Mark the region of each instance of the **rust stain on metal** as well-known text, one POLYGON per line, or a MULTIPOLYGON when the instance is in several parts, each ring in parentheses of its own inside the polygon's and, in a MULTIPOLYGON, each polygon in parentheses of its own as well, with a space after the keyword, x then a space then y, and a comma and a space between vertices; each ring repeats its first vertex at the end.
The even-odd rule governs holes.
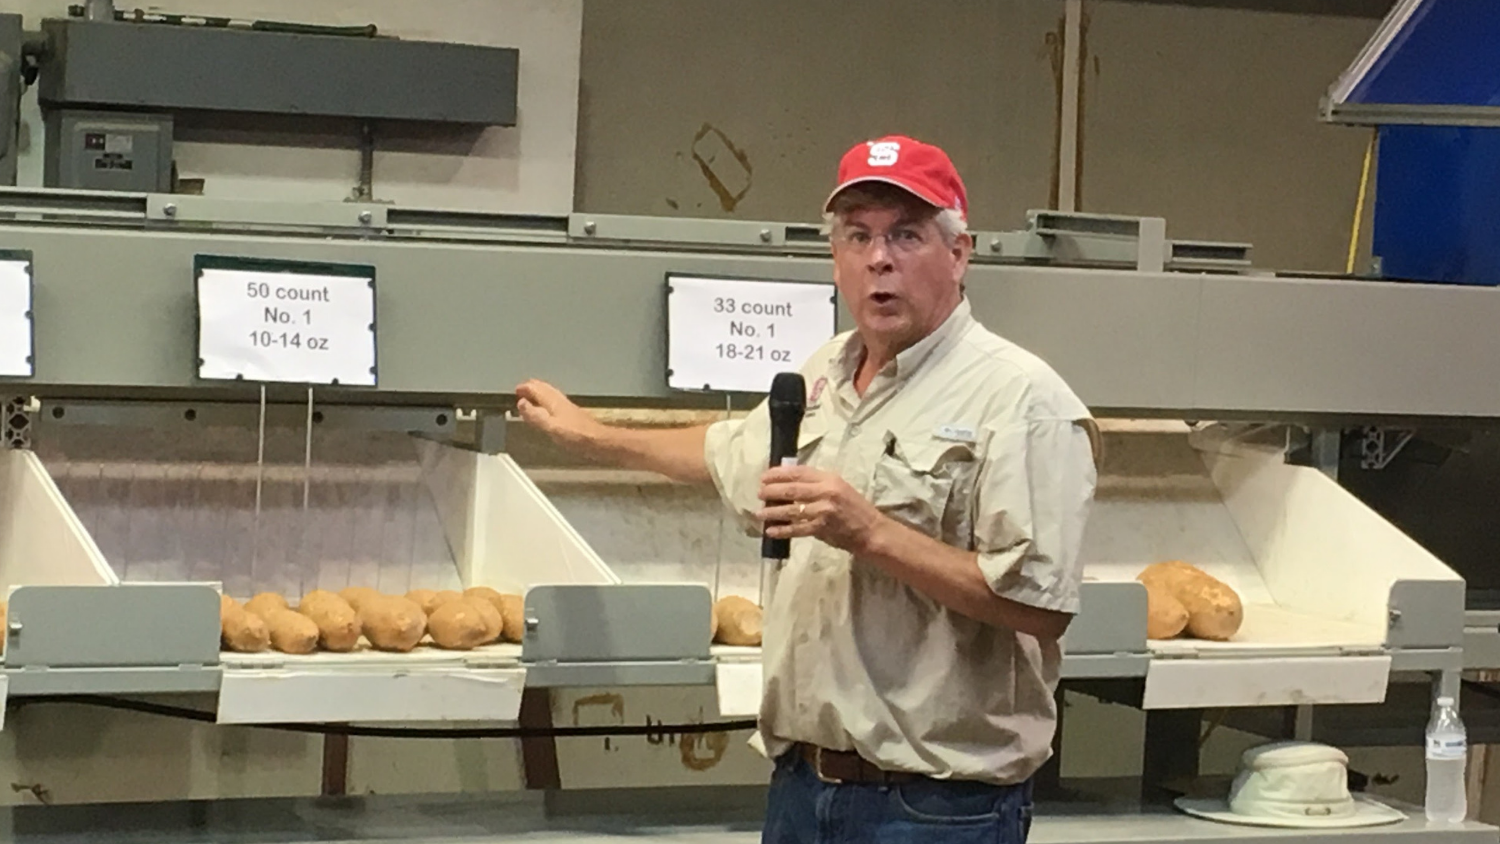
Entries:
POLYGON ((726 752, 729 745, 729 734, 725 732, 711 732, 698 734, 683 734, 678 741, 682 763, 685 768, 695 771, 706 771, 719 764, 726 752), (700 745, 707 755, 699 755, 700 745))
POLYGON ((736 147, 726 134, 706 121, 695 136, 692 147, 692 155, 710 187, 718 197, 722 208, 726 211, 733 211, 751 188, 753 169, 748 156, 743 149, 736 147), (737 191, 731 189, 727 182, 733 180, 732 171, 721 173, 714 165, 725 166, 726 162, 721 162, 716 151, 700 147, 706 139, 716 138, 743 170, 744 186, 737 191))
POLYGON ((1041 52, 1049 64, 1054 85, 1054 135, 1051 147, 1051 158, 1048 208, 1055 208, 1059 207, 1060 189, 1060 153, 1062 126, 1064 44, 1066 28, 1066 17, 1059 17, 1055 30, 1045 33, 1041 52))
POLYGON ((572 709, 572 720, 573 726, 580 726, 580 713, 586 708, 608 706, 617 722, 624 722, 624 700, 622 694, 604 693, 580 698, 574 702, 572 709))

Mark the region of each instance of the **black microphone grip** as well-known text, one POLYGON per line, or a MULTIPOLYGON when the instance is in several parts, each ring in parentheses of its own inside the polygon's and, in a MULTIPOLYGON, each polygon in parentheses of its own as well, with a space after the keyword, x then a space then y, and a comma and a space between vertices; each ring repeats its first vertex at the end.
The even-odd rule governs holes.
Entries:
MULTIPOLYGON (((774 468, 796 458, 797 442, 805 406, 805 384, 801 374, 784 372, 775 375, 768 403, 770 422, 770 449, 768 466, 774 468)), ((762 559, 786 560, 790 553, 790 539, 769 537, 762 534, 762 559)), ((767 505, 774 506, 787 503, 783 501, 770 501, 767 505)), ((767 525, 780 524, 785 522, 768 522, 767 525)))

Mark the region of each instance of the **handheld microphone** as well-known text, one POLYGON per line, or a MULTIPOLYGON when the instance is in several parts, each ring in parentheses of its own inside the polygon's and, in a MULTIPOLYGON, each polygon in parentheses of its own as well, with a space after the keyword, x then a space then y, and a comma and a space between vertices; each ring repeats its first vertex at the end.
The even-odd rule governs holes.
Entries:
MULTIPOLYGON (((804 378, 797 372, 781 372, 774 377, 768 400, 770 420, 770 444, 769 467, 795 463, 800 425, 804 414, 806 393, 804 378)), ((790 540, 767 537, 762 533, 762 557, 766 560, 784 561, 790 554, 790 540)), ((785 502, 766 502, 772 504, 785 502)))

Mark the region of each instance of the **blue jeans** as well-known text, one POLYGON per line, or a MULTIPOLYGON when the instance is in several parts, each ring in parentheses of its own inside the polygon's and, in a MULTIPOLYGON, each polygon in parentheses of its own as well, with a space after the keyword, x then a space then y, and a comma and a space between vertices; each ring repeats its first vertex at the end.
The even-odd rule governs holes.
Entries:
POLYGON ((776 762, 769 790, 762 844, 980 844, 1024 844, 1029 833, 1032 809, 1031 782, 1003 787, 984 783, 923 780, 893 785, 824 783, 796 751, 783 754, 776 762))

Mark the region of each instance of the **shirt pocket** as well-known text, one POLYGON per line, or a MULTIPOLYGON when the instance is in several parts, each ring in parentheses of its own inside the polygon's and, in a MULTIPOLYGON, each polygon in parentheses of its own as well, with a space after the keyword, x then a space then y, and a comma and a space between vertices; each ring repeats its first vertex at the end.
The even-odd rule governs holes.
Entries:
POLYGON ((930 435, 902 438, 888 431, 884 437, 884 450, 876 462, 871 482, 871 502, 884 514, 926 535, 967 550, 972 547, 973 495, 980 462, 977 444, 938 438, 930 435))

